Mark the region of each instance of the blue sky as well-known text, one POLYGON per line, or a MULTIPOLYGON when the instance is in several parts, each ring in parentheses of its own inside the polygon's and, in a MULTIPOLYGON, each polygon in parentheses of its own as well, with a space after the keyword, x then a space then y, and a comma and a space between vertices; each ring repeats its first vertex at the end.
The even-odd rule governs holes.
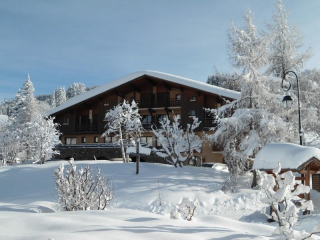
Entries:
MULTIPOLYGON (((67 87, 74 82, 83 82, 88 86, 99 85, 133 72, 144 70, 153 70, 165 72, 202 81, 206 81, 208 75, 213 74, 215 67, 220 71, 233 71, 228 59, 227 38, 227 32, 232 20, 238 25, 242 25, 243 12, 250 7, 255 14, 255 20, 260 30, 265 29, 265 23, 271 21, 275 1, 267 0, 132 0, 116 0, 112 1, 104 0, 54 0, 0 0, 0 102, 5 98, 12 98, 30 73, 37 95, 51 93, 53 89, 62 86, 67 87)), ((303 48, 312 47, 314 55, 305 67, 309 69, 320 68, 320 24, 319 17, 320 1, 314 0, 285 0, 284 3, 289 14, 289 21, 299 27, 304 37, 305 44, 303 48)))

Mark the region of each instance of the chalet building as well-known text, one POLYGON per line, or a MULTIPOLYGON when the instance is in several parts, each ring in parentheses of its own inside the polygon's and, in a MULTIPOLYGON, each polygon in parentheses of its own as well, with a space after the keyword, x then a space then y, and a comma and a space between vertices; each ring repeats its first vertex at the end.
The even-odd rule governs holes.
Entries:
MULTIPOLYGON (((286 143, 270 143, 263 147, 259 152, 256 157, 254 161, 253 170, 259 170, 267 172, 268 174, 272 174, 274 169, 278 166, 279 162, 281 165, 281 173, 288 171, 292 171, 295 175, 295 179, 300 181, 311 188, 315 190, 320 191, 320 149, 314 147, 302 146, 294 144, 286 143)), ((306 200, 310 200, 310 193, 305 196, 306 200)), ((255 186, 257 180, 254 174, 254 179, 253 186, 255 186)))
MULTIPOLYGON (((121 157, 120 150, 115 147, 111 143, 118 141, 112 135, 105 138, 101 137, 105 130, 106 123, 104 120, 106 112, 125 100, 130 101, 135 100, 138 104, 143 126, 146 130, 143 134, 141 141, 153 147, 159 146, 151 130, 152 125, 158 126, 161 119, 168 117, 172 120, 174 115, 179 116, 182 126, 186 127, 187 123, 192 122, 192 117, 196 116, 201 121, 201 125, 197 131, 199 135, 207 131, 216 124, 212 116, 205 113, 204 108, 218 108, 227 100, 231 101, 240 97, 240 93, 193 80, 160 72, 150 71, 144 71, 131 74, 103 85, 70 99, 65 103, 55 108, 48 111, 48 115, 55 116, 55 121, 60 124, 61 138, 62 144, 59 148, 62 155, 56 157, 63 158, 73 157, 76 159, 107 159, 121 157)), ((217 146, 205 145, 198 156, 202 158, 203 162, 222 162, 222 154, 217 146)))

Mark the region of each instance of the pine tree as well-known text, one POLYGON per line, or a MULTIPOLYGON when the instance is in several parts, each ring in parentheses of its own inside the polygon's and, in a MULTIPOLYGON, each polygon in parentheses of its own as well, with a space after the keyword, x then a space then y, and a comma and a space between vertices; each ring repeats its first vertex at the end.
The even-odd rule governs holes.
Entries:
POLYGON ((55 90, 56 96, 55 95, 56 101, 56 107, 57 107, 66 102, 66 92, 64 87, 60 87, 60 88, 55 90))
POLYGON ((223 146, 223 155, 232 177, 233 183, 237 182, 239 175, 241 175, 250 168, 250 162, 263 145, 269 142, 278 142, 292 140, 292 134, 288 130, 291 125, 285 121, 288 112, 284 112, 281 104, 282 96, 274 93, 271 85, 269 79, 261 75, 261 68, 265 66, 266 62, 266 43, 258 36, 256 27, 254 26, 251 10, 245 14, 246 24, 245 29, 238 29, 233 25, 229 35, 230 44, 231 48, 230 57, 233 66, 242 70, 238 78, 241 88, 241 98, 218 109, 210 110, 213 115, 216 116, 218 125, 213 135, 209 137, 217 144, 223 146))
POLYGON ((56 89, 55 89, 52 94, 51 103, 51 108, 55 108, 56 106, 56 89))
POLYGON ((78 95, 84 92, 86 92, 86 88, 84 83, 73 83, 73 84, 68 87, 70 88, 68 88, 66 93, 67 99, 69 99, 78 95))
POLYGON ((268 58, 270 66, 267 71, 268 74, 272 74, 279 77, 283 77, 286 72, 290 70, 293 70, 299 73, 304 64, 311 56, 311 49, 309 48, 306 52, 302 53, 298 53, 299 48, 303 45, 302 36, 297 27, 290 25, 288 19, 288 14, 285 10, 284 6, 281 0, 279 0, 276 6, 276 10, 273 15, 273 24, 268 25, 269 30, 266 36, 269 40, 269 54, 268 58))

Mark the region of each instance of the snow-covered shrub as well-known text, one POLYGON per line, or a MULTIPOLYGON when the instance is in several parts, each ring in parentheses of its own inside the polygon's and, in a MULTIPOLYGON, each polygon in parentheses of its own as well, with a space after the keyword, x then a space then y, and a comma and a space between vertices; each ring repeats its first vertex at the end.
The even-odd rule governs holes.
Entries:
POLYGON ((160 122, 160 127, 157 129, 152 128, 152 132, 154 133, 157 140, 160 144, 164 151, 155 151, 157 155, 165 159, 176 167, 178 166, 182 167, 182 163, 190 159, 193 155, 194 151, 200 152, 203 140, 199 136, 194 133, 195 129, 198 128, 201 122, 198 121, 198 118, 194 117, 192 124, 187 124, 187 128, 183 129, 180 124, 179 118, 175 115, 172 122, 167 118, 160 122))
POLYGON ((190 221, 191 221, 195 213, 195 211, 199 204, 198 200, 196 199, 193 201, 188 198, 183 197, 180 201, 170 213, 170 218, 173 219, 177 219, 180 217, 183 219, 190 221))
POLYGON ((59 198, 58 202, 62 210, 67 211, 92 210, 92 209, 103 210, 109 205, 113 203, 114 196, 114 192, 113 188, 112 181, 101 174, 100 170, 98 167, 96 176, 92 176, 92 172, 90 167, 88 165, 85 169, 81 168, 77 171, 77 169, 73 162, 70 161, 71 167, 65 170, 63 163, 56 171, 54 175, 56 182, 56 188, 59 198))
POLYGON ((280 174, 281 168, 280 162, 278 167, 273 170, 274 176, 265 172, 257 171, 257 182, 260 187, 264 190, 266 197, 262 201, 270 206, 271 210, 270 214, 267 213, 265 207, 264 212, 268 218, 278 223, 278 226, 275 231, 276 234, 282 234, 288 239, 302 239, 307 236, 305 233, 294 233, 293 227, 297 222, 299 218, 299 212, 307 210, 308 211, 313 211, 313 205, 312 200, 306 201, 298 196, 300 195, 309 193, 311 187, 300 184, 296 184, 295 177, 291 171, 283 172, 285 173, 280 174), (297 206, 296 201, 300 202, 301 206, 297 206))

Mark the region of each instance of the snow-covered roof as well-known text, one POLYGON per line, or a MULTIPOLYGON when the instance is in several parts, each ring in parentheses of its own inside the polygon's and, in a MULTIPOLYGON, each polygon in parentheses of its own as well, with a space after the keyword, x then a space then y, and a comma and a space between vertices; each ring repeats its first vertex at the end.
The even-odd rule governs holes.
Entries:
POLYGON ((279 161, 282 169, 298 169, 302 165, 307 162, 314 157, 320 160, 320 149, 313 147, 302 146, 294 144, 286 143, 270 143, 263 147, 259 152, 254 160, 253 169, 267 170, 271 170, 278 166, 279 161))
POLYGON ((240 99, 240 93, 238 92, 211 85, 206 83, 182 77, 160 72, 154 71, 139 71, 141 72, 136 72, 110 82, 106 84, 93 89, 87 92, 83 93, 68 100, 63 104, 55 108, 48 111, 47 112, 48 115, 51 115, 79 103, 119 86, 139 77, 146 75, 164 80, 198 89, 203 91, 216 94, 221 96, 226 97, 233 99, 240 99))

